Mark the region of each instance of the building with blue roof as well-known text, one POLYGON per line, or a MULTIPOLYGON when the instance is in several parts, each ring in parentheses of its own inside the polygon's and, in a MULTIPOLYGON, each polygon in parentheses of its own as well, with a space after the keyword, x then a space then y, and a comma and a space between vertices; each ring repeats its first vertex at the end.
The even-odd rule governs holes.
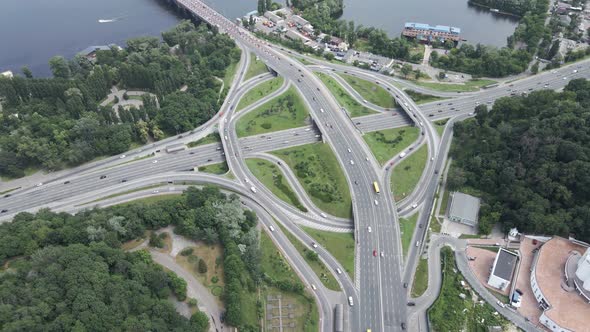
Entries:
POLYGON ((441 25, 432 26, 422 23, 409 22, 405 23, 402 35, 409 38, 414 38, 424 42, 431 42, 435 41, 444 42, 448 40, 452 41, 456 43, 462 40, 460 36, 461 30, 460 28, 441 25))

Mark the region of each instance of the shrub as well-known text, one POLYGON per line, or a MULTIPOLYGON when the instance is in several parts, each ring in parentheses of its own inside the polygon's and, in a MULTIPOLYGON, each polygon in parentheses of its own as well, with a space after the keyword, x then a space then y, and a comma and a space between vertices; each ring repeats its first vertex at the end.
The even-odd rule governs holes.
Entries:
POLYGON ((219 280, 220 279, 216 276, 214 276, 211 278, 211 282, 214 284, 216 284, 219 280))
POLYGON ((192 247, 188 247, 184 249, 179 253, 183 256, 188 256, 192 254, 194 250, 192 247))
POLYGON ((198 272, 202 274, 206 273, 208 270, 208 269, 207 265, 203 259, 199 259, 198 264, 198 272))

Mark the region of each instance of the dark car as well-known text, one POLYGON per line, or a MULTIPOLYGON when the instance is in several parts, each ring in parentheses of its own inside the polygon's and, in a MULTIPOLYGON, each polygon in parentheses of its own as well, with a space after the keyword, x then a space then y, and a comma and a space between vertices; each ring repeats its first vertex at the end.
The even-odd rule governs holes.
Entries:
POLYGON ((71 182, 69 181, 65 181, 64 184, 69 184, 71 182))
POLYGON ((99 179, 104 179, 108 176, 105 175, 103 175, 99 177, 101 178, 99 179))
POLYGON ((126 179, 122 179, 121 182, 123 183, 128 181, 126 179))
POLYGON ((0 213, 4 213, 8 211, 7 209, 2 209, 0 212, 0 213))
POLYGON ((415 302, 408 302, 407 305, 410 306, 415 306, 415 302))
POLYGON ((401 324, 402 331, 403 330, 407 329, 406 328, 406 325, 403 321, 401 324))
POLYGON ((404 283, 403 286, 405 288, 407 288, 408 284, 406 283, 404 283))
POLYGON ((419 224, 419 228, 423 228, 423 224, 419 224))
POLYGON ((183 135, 180 135, 176 138, 179 139, 183 138, 183 135))
POLYGON ((5 198, 11 197, 11 194, 8 194, 4 195, 4 199, 5 198))
POLYGON ((438 174, 439 172, 439 170, 435 170, 435 172, 433 173, 438 174))

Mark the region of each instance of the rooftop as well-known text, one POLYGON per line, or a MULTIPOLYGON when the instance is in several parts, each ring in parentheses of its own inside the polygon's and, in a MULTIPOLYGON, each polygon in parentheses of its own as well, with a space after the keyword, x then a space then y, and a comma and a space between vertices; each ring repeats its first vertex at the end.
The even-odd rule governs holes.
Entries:
POLYGON ((516 264, 517 259, 517 255, 505 249, 501 248, 498 252, 492 273, 494 275, 504 280, 510 281, 512 279, 512 275, 516 264))
POLYGON ((565 264, 569 256, 572 251, 584 252, 587 248, 566 239, 559 237, 554 237, 542 246, 539 251, 535 274, 538 285, 551 307, 545 311, 545 315, 563 328, 573 331, 584 331, 588 330, 588 318, 587 316, 590 311, 590 304, 586 303, 581 296, 574 292, 567 292, 561 286, 561 282, 565 280, 565 264))
POLYGON ((460 28, 441 25, 431 26, 427 24, 421 23, 420 23, 409 22, 405 23, 405 28, 409 29, 426 30, 449 33, 458 34, 462 33, 460 28))
POLYGON ((450 211, 448 215, 458 217, 463 219, 476 221, 480 205, 480 199, 476 197, 462 193, 458 192, 454 192, 452 197, 450 211))

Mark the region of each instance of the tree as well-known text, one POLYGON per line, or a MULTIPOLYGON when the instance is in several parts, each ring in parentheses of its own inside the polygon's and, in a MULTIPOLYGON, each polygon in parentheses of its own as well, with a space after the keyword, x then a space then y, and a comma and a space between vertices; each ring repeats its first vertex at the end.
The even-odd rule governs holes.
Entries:
POLYGON ((328 60, 329 61, 333 60, 335 57, 335 55, 331 52, 325 52, 324 54, 324 58, 328 60))
POLYGON ((22 72, 25 77, 31 79, 29 78, 33 78, 33 76, 32 72, 27 66, 23 66, 21 69, 22 72))
POLYGON ((265 0, 265 11, 267 11, 272 10, 272 0, 265 0))
POLYGON ((265 0, 258 0, 257 7, 259 15, 263 15, 264 14, 266 10, 265 9, 265 0))
POLYGON ((404 64, 401 69, 401 71, 405 78, 406 77, 413 71, 411 70, 413 70, 411 65, 407 64, 404 64))
POLYGON ((49 61, 50 68, 54 77, 68 79, 71 75, 70 68, 67 61, 64 57, 60 56, 53 56, 49 61))
POLYGON ((539 63, 537 60, 531 67, 531 73, 536 74, 538 73, 539 69, 539 63))
POLYGON ((123 98, 124 100, 128 100, 129 98, 129 94, 128 96, 127 92, 124 92, 123 94, 123 98))
POLYGON ((439 71, 438 76, 439 79, 442 80, 446 78, 447 76, 446 72, 442 71, 439 71))
POLYGON ((416 69, 414 73, 415 75, 415 79, 418 80, 419 80, 422 74, 420 70, 418 68, 417 71, 416 69))
POLYGON ((202 274, 206 273, 208 270, 208 269, 207 265, 203 259, 199 259, 198 264, 198 272, 202 274))
POLYGON ((190 319, 191 325, 194 329, 194 331, 199 332, 205 332, 209 330, 209 320, 206 314, 200 311, 199 311, 192 315, 190 319))

